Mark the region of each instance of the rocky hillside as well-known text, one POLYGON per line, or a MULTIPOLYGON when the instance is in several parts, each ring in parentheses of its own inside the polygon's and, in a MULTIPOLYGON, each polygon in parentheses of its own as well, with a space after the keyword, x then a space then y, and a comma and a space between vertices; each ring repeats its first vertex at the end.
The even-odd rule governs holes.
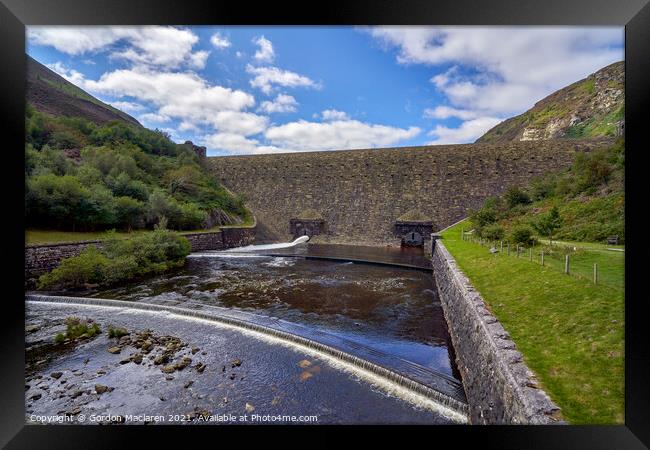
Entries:
POLYGON ((65 79, 27 55, 27 101, 38 111, 56 116, 75 117, 80 117, 99 125, 111 121, 118 120, 132 125, 141 126, 139 122, 129 115, 113 107, 102 102, 65 79))
POLYGON ((513 141, 542 140, 560 138, 615 136, 619 133, 619 127, 624 118, 624 62, 622 61, 610 65, 581 80, 562 89, 537 102, 529 111, 504 121, 491 129, 476 141, 480 143, 495 143, 513 141))

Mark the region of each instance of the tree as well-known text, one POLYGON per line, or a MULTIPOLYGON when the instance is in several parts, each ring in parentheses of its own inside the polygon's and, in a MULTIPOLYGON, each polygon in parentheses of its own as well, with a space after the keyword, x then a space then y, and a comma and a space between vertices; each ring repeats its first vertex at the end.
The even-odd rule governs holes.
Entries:
POLYGON ((551 244, 554 237, 553 236, 558 229, 562 227, 563 221, 560 215, 558 207, 554 206, 548 213, 540 217, 538 221, 533 224, 533 226, 537 232, 543 236, 548 236, 551 244))

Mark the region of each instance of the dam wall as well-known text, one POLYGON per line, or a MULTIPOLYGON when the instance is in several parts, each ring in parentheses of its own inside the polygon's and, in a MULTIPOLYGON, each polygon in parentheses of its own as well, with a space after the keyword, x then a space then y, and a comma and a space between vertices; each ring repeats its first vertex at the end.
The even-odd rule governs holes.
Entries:
POLYGON ((315 237, 313 242, 350 243, 374 245, 399 244, 401 239, 394 234, 395 222, 406 212, 417 211, 432 221, 435 232, 465 217, 471 208, 478 208, 487 197, 501 193, 513 185, 526 185, 533 177, 568 167, 577 152, 590 151, 596 147, 609 144, 611 140, 575 140, 565 139, 501 144, 471 144, 274 154, 267 155, 208 157, 206 162, 210 171, 230 190, 243 196, 269 240, 284 241, 291 239, 290 219, 299 217, 306 210, 316 211, 323 219, 325 232, 315 237))

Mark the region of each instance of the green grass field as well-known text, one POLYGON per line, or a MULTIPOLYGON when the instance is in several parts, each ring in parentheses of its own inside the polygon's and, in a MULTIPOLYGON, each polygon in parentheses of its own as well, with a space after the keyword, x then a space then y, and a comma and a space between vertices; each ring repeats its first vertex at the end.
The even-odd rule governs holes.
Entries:
MULTIPOLYGON (((527 261, 531 264, 541 265, 541 252, 544 251, 544 265, 564 273, 565 263, 565 248, 570 248, 570 275, 587 280, 593 281, 594 263, 597 267, 597 283, 601 285, 624 291, 624 263, 625 257, 624 246, 609 246, 597 243, 586 243, 553 241, 551 247, 553 252, 549 253, 548 241, 544 239, 541 243, 548 245, 538 245, 532 248, 532 263, 530 259, 529 249, 521 249, 519 259, 527 261), (617 250, 606 250, 613 247, 617 250)), ((494 244, 500 250, 500 243, 483 243, 484 247, 488 248, 494 244)), ((511 245, 510 252, 510 258, 516 258, 516 250, 511 245)), ((503 256, 507 254, 504 242, 503 256)))
POLYGON ((467 223, 461 223, 443 232, 443 242, 475 287, 482 295, 491 310, 511 335, 527 364, 537 375, 543 387, 560 408, 565 419, 573 424, 620 424, 624 422, 624 305, 622 252, 585 251, 575 258, 575 269, 592 267, 594 261, 613 267, 607 274, 602 274, 603 283, 595 285, 592 281, 565 274, 546 258, 545 267, 529 261, 528 254, 519 258, 491 254, 487 247, 461 239, 461 230, 467 223))

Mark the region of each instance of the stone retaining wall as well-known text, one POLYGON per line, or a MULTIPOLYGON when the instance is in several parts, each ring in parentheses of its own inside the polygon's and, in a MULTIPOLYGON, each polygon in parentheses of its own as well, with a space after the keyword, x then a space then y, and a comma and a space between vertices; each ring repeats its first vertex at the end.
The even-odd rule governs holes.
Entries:
MULTIPOLYGON (((56 268, 62 259, 79 255, 88 245, 94 245, 101 248, 103 242, 95 240, 96 241, 83 241, 72 243, 64 243, 37 245, 30 245, 25 247, 25 279, 35 278, 56 268)), ((253 244, 255 237, 255 227, 232 228, 224 228, 217 232, 184 234, 190 243, 192 252, 224 249, 253 244)))
POLYGON ((482 297, 473 287, 440 240, 434 240, 432 254, 433 271, 456 356, 456 362, 461 375, 470 409, 470 420, 472 424, 550 424, 563 423, 560 419, 560 410, 540 387, 534 375, 523 361, 522 356, 506 331, 487 307, 482 297))

